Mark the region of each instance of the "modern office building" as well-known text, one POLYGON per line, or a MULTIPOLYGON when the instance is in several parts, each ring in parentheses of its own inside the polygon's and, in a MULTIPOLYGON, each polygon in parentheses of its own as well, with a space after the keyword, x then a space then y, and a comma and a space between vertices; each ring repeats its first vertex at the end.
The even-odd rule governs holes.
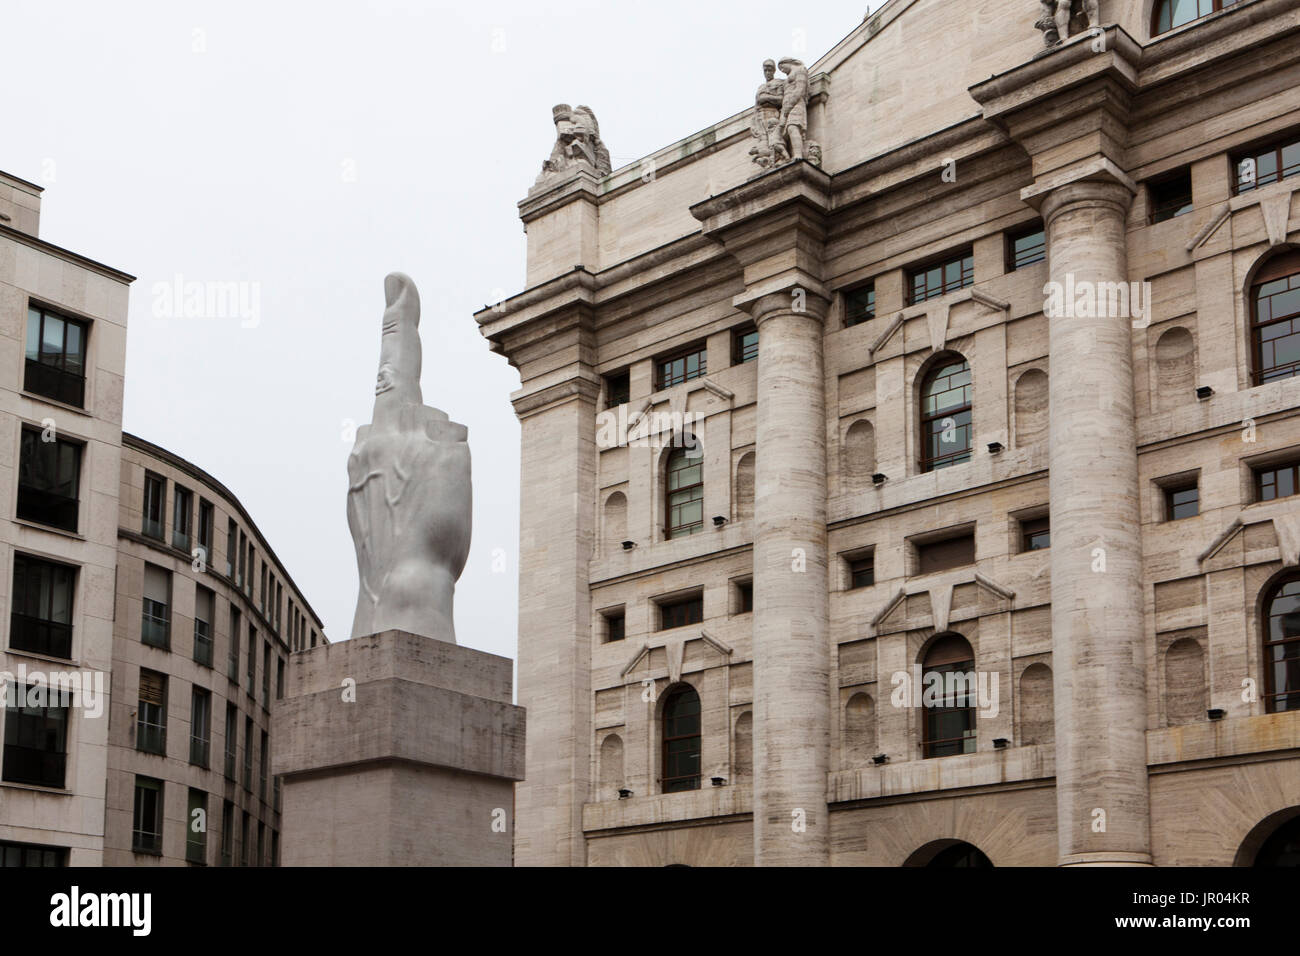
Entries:
POLYGON ((0 173, 0 448, 0 496, 6 511, 0 523, 0 610, 6 623, 0 661, 6 706, 0 710, 0 865, 270 864, 278 859, 278 787, 267 776, 273 736, 268 714, 272 695, 282 693, 287 654, 325 640, 320 622, 244 508, 214 477, 160 448, 121 431, 129 276, 39 239, 40 187, 0 173))
POLYGON ((805 71, 797 60, 735 78, 738 113, 613 172, 590 159, 600 135, 556 107, 560 142, 519 208, 528 234, 526 290, 476 316, 487 339, 521 374, 513 401, 522 429, 519 703, 528 710, 526 778, 516 789, 516 862, 579 865, 1295 865, 1300 859, 1300 216, 1300 1, 1101 0, 1095 29, 1081 8, 1067 29, 1022 0, 890 0, 805 71))

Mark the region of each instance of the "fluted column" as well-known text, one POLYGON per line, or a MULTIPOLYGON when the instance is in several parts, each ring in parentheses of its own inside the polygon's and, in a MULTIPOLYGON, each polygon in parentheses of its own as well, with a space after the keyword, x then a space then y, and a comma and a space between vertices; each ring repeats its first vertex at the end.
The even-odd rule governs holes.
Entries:
POLYGON ((826 463, 823 364, 823 325, 827 303, 818 295, 796 288, 761 296, 747 306, 759 328, 757 447, 755 477, 754 608, 754 844, 756 865, 789 866, 827 865, 830 861, 826 798, 830 716, 826 512, 826 463))
POLYGON ((1051 609, 1056 740, 1056 774, 1060 865, 1150 863, 1149 810, 1145 736, 1146 724, 1145 669, 1138 483, 1130 313, 1120 308, 1115 283, 1127 283, 1125 219, 1132 193, 1130 184, 1110 177, 1061 184, 1042 197, 1052 288, 1045 290, 1050 334, 1050 437, 1051 609))

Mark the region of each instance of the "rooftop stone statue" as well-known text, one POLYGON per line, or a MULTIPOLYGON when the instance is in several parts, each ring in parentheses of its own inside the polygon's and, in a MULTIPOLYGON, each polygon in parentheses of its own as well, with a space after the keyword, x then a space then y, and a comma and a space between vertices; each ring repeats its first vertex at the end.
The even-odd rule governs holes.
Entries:
POLYGON ((360 427, 348 463, 347 517, 357 556, 360 584, 352 638, 398 629, 454 644, 453 601, 455 585, 466 563, 471 537, 471 469, 466 427, 450 421, 446 413, 423 404, 420 382, 421 360, 419 295, 411 278, 395 272, 385 278, 386 309, 383 316, 380 360, 372 424, 360 427))
POLYGON ((1040 17, 1035 23, 1035 27, 1043 32, 1045 46, 1050 49, 1064 42, 1070 35, 1070 22, 1076 9, 1080 7, 1087 20, 1089 32, 1098 27, 1100 22, 1099 7, 1099 0, 1040 0, 1040 17))

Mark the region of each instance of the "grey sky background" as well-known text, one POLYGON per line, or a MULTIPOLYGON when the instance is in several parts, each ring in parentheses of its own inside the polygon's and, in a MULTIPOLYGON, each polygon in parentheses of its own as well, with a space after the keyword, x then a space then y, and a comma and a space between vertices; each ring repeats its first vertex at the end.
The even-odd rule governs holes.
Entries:
POLYGON ((0 168, 44 187, 41 238, 138 276, 130 300, 124 427, 207 469, 240 498, 323 621, 331 641, 348 638, 357 590, 356 564, 345 517, 347 424, 370 421, 386 273, 406 271, 422 294, 423 398, 468 426, 474 473, 473 549, 456 593, 459 643, 510 657, 516 656, 519 431, 509 400, 519 376, 481 337, 471 313, 523 288, 525 240, 516 209, 553 145, 552 104, 590 104, 617 168, 747 107, 761 79, 761 60, 793 53, 810 64, 862 21, 867 4, 666 0, 662 2, 247 2, 8 0, 4 17, 5 130, 0 168), (242 282, 257 316, 156 317, 155 286, 186 282, 242 282))

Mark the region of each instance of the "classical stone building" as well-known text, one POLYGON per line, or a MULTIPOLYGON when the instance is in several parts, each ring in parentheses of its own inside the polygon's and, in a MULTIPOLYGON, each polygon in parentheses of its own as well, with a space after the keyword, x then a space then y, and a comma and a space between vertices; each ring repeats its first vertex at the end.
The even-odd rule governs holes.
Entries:
POLYGON ((0 526, 0 676, 7 706, 0 708, 0 865, 262 864, 278 860, 279 787, 268 781, 271 697, 282 693, 286 655, 324 641, 321 623, 242 505, 221 483, 189 462, 121 430, 129 276, 38 238, 40 187, 0 173, 0 497, 5 510, 0 526))
POLYGON ((1300 847, 1300 249, 1300 1, 1101 0, 1094 19, 1016 0, 890 0, 815 64, 785 60, 735 80, 738 104, 763 76, 754 106, 610 174, 581 158, 549 166, 519 206, 528 234, 527 290, 477 315, 485 335, 522 375, 513 400, 522 428, 519 700, 528 712, 526 779, 516 790, 516 861, 521 864, 1043 865, 1297 863, 1300 847))

